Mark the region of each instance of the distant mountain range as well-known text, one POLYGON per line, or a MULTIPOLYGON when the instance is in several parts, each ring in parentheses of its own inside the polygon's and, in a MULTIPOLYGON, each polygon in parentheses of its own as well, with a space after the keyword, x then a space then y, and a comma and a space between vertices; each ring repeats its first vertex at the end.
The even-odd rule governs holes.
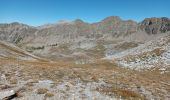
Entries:
MULTIPOLYGON (((25 24, 17 23, 17 22, 6 24, 0 24, 0 40, 10 42, 19 46, 19 47, 24 49, 35 54, 43 56, 47 54, 51 56, 56 55, 61 56, 67 55, 68 57, 67 53, 71 54, 75 51, 79 49, 88 50, 94 49, 96 47, 100 51, 101 49, 102 53, 99 54, 104 54, 103 51, 102 51, 105 44, 109 44, 115 40, 124 41, 126 41, 130 39, 132 41, 137 41, 134 43, 140 43, 153 38, 158 35, 162 35, 162 33, 166 33, 166 32, 170 31, 170 19, 165 17, 158 18, 152 17, 154 18, 147 18, 142 21, 138 23, 132 20, 122 20, 120 17, 116 16, 112 16, 106 18, 99 22, 90 24, 85 22, 80 19, 77 19, 73 21, 60 21, 59 23, 55 24, 50 24, 44 25, 37 27, 30 26, 25 24)), ((108 48, 106 51, 104 50, 106 52, 107 52, 108 48)))
POLYGON ((129 20, 125 21, 116 16, 110 16, 112 17, 108 17, 103 20, 99 22, 90 24, 82 21, 83 20, 78 19, 74 21, 71 22, 67 21, 60 21, 59 23, 55 24, 51 24, 43 25, 38 27, 34 27, 19 23, 16 22, 8 24, 0 24, 0 40, 4 40, 16 43, 20 42, 24 40, 24 38, 31 37, 33 37, 30 39, 36 38, 36 36, 43 36, 48 37, 46 36, 52 35, 64 38, 65 37, 69 39, 75 39, 75 38, 83 36, 91 38, 99 38, 104 36, 113 37, 117 37, 127 35, 140 31, 146 32, 147 34, 151 34, 164 33, 168 31, 170 31, 170 19, 165 17, 159 18, 154 18, 156 17, 151 18, 147 18, 142 21, 143 22, 138 23, 132 20, 129 20))

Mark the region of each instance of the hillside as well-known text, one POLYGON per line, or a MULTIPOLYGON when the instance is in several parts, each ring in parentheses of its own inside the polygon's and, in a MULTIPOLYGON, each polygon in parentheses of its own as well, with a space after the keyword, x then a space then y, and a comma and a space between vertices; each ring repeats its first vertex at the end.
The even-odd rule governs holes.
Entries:
POLYGON ((7 41, 13 43, 17 45, 21 48, 36 55, 41 56, 47 58, 52 58, 59 59, 67 57, 68 59, 73 58, 73 55, 78 52, 86 56, 93 55, 92 58, 101 58, 111 52, 120 52, 125 48, 119 48, 115 51, 112 50, 116 44, 130 43, 135 44, 134 46, 149 40, 158 36, 164 35, 164 33, 170 30, 170 20, 164 17, 160 18, 147 18, 143 21, 139 23, 131 20, 126 20, 128 21, 123 20, 119 17, 115 16, 111 16, 106 18, 99 22, 95 23, 87 23, 79 19, 72 21, 61 21, 55 24, 50 24, 37 27, 34 27, 19 23, 3 24, 0 25, 0 32, 2 41, 7 41))
POLYGON ((169 60, 170 54, 170 34, 168 33, 166 34, 168 35, 157 38, 156 38, 145 43, 140 45, 137 47, 123 51, 123 52, 115 54, 116 55, 108 56, 107 58, 116 60, 118 64, 119 64, 125 67, 133 69, 149 69, 153 67, 159 67, 161 69, 167 70, 165 69, 170 66, 170 58, 169 60))
MULTIPOLYGON (((13 44, 6 42, 0 41, 0 58, 8 59, 12 59, 25 60, 43 60, 43 59, 39 57, 35 56, 34 55, 29 53, 24 50, 21 49, 13 44)), ((45 58, 44 60, 45 61, 45 58)))

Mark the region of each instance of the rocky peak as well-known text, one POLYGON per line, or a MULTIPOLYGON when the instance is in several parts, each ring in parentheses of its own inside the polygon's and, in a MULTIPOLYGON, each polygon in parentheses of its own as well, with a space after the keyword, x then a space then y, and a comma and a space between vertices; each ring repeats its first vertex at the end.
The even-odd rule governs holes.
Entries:
POLYGON ((104 33, 112 34, 112 36, 117 36, 115 35, 120 36, 125 35, 127 32, 127 34, 136 32, 137 30, 137 26, 138 26, 136 22, 132 21, 125 21, 120 18, 121 17, 115 16, 110 16, 112 17, 108 17, 103 20, 100 22, 99 22, 97 30, 99 31, 97 32, 104 33))
POLYGON ((154 17, 152 18, 147 18, 143 20, 140 24, 140 26, 139 26, 142 31, 146 31, 146 33, 151 34, 164 33, 168 31, 170 31, 170 19, 165 17, 160 18, 156 18, 154 17))

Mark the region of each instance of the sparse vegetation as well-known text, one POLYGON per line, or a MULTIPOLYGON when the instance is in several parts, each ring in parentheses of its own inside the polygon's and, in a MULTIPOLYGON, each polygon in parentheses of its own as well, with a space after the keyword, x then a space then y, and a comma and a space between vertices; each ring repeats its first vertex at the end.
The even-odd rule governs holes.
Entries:
POLYGON ((10 82, 12 84, 17 84, 17 79, 11 79, 10 82))
POLYGON ((117 96, 117 98, 125 99, 130 100, 145 100, 143 99, 145 98, 138 93, 133 92, 135 91, 125 90, 127 89, 122 89, 118 87, 114 88, 116 87, 100 87, 102 88, 97 88, 97 91, 99 91, 107 95, 113 96, 117 96))
POLYGON ((2 90, 8 89, 12 87, 13 86, 7 85, 1 85, 0 88, 2 90))
POLYGON ((31 47, 32 50, 40 50, 46 48, 43 46, 39 47, 31 47))
POLYGON ((57 46, 58 46, 57 42, 56 44, 52 44, 48 46, 54 46, 52 47, 57 46))
POLYGON ((53 93, 49 92, 48 91, 45 95, 45 97, 53 97, 55 95, 53 93))
POLYGON ((43 94, 47 93, 48 89, 42 88, 41 88, 37 90, 37 94, 43 94))
POLYGON ((124 43, 116 45, 115 47, 116 49, 120 49, 125 50, 133 48, 138 46, 138 43, 132 42, 124 42, 124 43))
POLYGON ((36 50, 42 50, 46 47, 44 46, 35 47, 31 46, 33 47, 26 47, 26 49, 28 52, 32 52, 36 50))
MULTIPOLYGON (((73 86, 79 86, 78 83, 82 83, 86 88, 86 84, 88 84, 92 82, 99 83, 102 81, 105 82, 105 85, 93 85, 96 86, 96 91, 100 92, 103 95, 108 96, 112 98, 114 97, 119 98, 125 99, 136 100, 142 100, 147 98, 144 98, 143 94, 138 93, 138 91, 132 91, 131 88, 132 85, 137 85, 139 84, 145 86, 143 87, 148 87, 152 88, 153 85, 149 83, 153 83, 155 84, 153 88, 157 88, 156 87, 161 89, 161 84, 159 84, 159 81, 162 80, 166 83, 166 80, 168 80, 168 76, 166 75, 160 75, 160 73, 155 71, 149 72, 142 72, 127 70, 118 66, 116 63, 106 60, 96 60, 94 63, 81 65, 75 65, 74 63, 66 62, 57 62, 51 63, 47 62, 31 61, 20 62, 19 65, 22 66, 20 70, 21 78, 22 78, 26 81, 30 79, 32 80, 28 82, 24 85, 26 88, 26 90, 20 93, 27 93, 27 91, 34 91, 36 88, 37 95, 41 94, 45 94, 46 97, 52 97, 56 94, 52 92, 46 87, 37 89, 36 85, 32 85, 34 84, 38 84, 40 83, 36 80, 46 80, 46 79, 54 81, 54 84, 51 84, 50 89, 51 89, 55 90, 59 85, 63 83, 63 79, 65 82, 65 77, 67 81, 63 88, 66 87, 66 90, 62 90, 61 94, 62 93, 69 93, 69 91, 73 91, 73 86), (115 81, 116 83, 117 81, 116 86, 115 85, 115 81), (124 84, 129 84, 127 85, 122 85, 124 84), (109 86, 112 85, 111 87, 109 86)), ((3 65, 9 60, 2 60, 2 58, 0 62, 2 66, 3 65)), ((14 58, 10 63, 17 64, 17 62, 14 58)), ((1 71, 7 67, 1 67, 1 71)), ((11 73, 9 73, 8 77, 12 77, 11 73)), ((13 66, 11 70, 15 69, 15 66, 13 66)), ((154 90, 152 92, 155 94, 154 90)), ((83 88, 82 91, 84 90, 83 88)))
POLYGON ((22 37, 18 37, 16 41, 14 42, 17 44, 24 39, 22 37))
POLYGON ((151 51, 141 53, 137 55, 128 55, 125 59, 126 61, 131 62, 138 60, 143 61, 144 61, 152 57, 162 56, 160 55, 162 54, 166 51, 164 50, 160 49, 162 48, 157 48, 151 51))
POLYGON ((25 84, 27 85, 26 86, 30 87, 35 85, 31 82, 29 82, 25 84))

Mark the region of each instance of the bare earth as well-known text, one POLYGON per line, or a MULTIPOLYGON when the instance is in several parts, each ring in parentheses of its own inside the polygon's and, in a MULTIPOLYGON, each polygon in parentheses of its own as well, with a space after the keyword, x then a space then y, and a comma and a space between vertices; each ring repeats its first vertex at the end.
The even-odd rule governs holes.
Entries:
MULTIPOLYGON (((15 90, 19 96, 13 100, 40 100, 47 99, 45 100, 77 99, 92 99, 92 100, 96 99, 101 100, 106 99, 110 100, 119 99, 126 99, 141 100, 154 98, 155 99, 166 99, 170 98, 170 86, 169 79, 170 73, 160 74, 161 70, 153 69, 146 71, 138 71, 125 69, 120 67, 114 63, 114 61, 97 60, 93 63, 89 64, 84 64, 78 65, 71 62, 54 62, 30 61, 32 60, 27 61, 12 59, 7 59, 1 58, 0 63, 0 74, 1 76, 0 91, 15 90)), ((170 69, 167 70, 170 71, 170 69)))

